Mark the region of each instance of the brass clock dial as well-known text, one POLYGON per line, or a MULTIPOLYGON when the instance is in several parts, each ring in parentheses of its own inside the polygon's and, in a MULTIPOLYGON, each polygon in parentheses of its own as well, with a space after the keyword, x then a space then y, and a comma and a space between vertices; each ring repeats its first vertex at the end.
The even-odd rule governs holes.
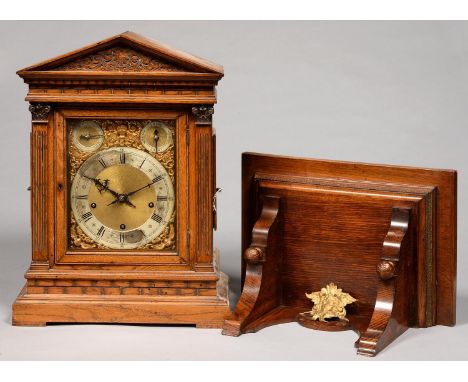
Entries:
POLYGON ((157 152, 159 153, 163 152, 168 149, 173 142, 171 129, 162 122, 160 121, 153 121, 148 123, 147 123, 141 132, 140 138, 143 145, 149 152, 153 153, 157 152))
POLYGON ((86 120, 78 123, 74 128, 72 132, 72 136, 73 142, 78 149, 84 152, 89 152, 96 151, 102 144, 104 140, 104 133, 99 124, 94 121, 86 121, 86 120))
POLYGON ((73 181, 71 188, 71 206, 74 217, 78 225, 87 236, 102 246, 117 249, 132 249, 141 247, 150 242, 161 233, 169 221, 174 210, 174 189, 169 175, 161 163, 144 151, 128 147, 115 147, 97 153, 88 158, 80 167, 73 181))

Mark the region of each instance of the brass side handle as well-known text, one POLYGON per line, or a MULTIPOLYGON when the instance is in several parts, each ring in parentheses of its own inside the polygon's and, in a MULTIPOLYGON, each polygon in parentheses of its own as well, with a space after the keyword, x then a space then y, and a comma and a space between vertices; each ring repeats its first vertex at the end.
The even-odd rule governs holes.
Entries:
POLYGON ((213 229, 216 230, 217 228, 217 194, 221 192, 224 189, 220 188, 216 188, 215 192, 212 198, 212 204, 213 222, 213 229))

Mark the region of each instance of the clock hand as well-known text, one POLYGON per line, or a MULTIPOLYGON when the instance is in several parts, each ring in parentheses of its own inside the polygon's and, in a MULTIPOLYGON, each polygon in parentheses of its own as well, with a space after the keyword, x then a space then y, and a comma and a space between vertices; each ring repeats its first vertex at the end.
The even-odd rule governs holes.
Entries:
POLYGON ((154 138, 155 148, 157 152, 157 147, 159 139, 159 136, 157 128, 156 128, 154 132, 154 138))
POLYGON ((130 196, 146 188, 151 186, 157 182, 163 179, 163 177, 162 175, 158 175, 158 176, 154 178, 151 182, 146 185, 126 194, 128 196, 130 196))
POLYGON ((83 174, 83 177, 93 181, 95 183, 96 187, 109 191, 116 199, 114 201, 107 205, 108 206, 112 205, 118 202, 127 204, 133 207, 133 208, 137 208, 136 207, 128 198, 128 196, 133 194, 151 185, 152 183, 149 184, 131 193, 125 194, 120 194, 110 189, 107 185, 107 183, 103 183, 98 179, 89 177, 83 174))
POLYGON ((109 206, 119 202, 120 203, 124 203, 136 208, 136 207, 128 198, 128 194, 121 194, 116 197, 117 198, 106 206, 109 206))
POLYGON ((115 194, 116 198, 114 201, 107 205, 108 206, 112 205, 118 202, 123 203, 125 203, 135 208, 136 206, 127 198, 132 195, 154 184, 154 182, 152 182, 138 189, 126 194, 122 194, 116 195, 115 194))
POLYGON ((148 187, 149 187, 155 183, 148 183, 148 184, 138 189, 126 194, 128 196, 130 196, 148 187))
POLYGON ((107 183, 103 183, 98 179, 89 177, 83 174, 83 177, 93 181, 97 188, 102 190, 106 190, 108 191, 117 198, 118 198, 120 194, 110 189, 107 185, 107 183))
POLYGON ((86 134, 84 135, 80 135, 80 137, 81 139, 90 140, 90 139, 103 137, 103 135, 101 134, 96 134, 94 135, 90 134, 86 134))

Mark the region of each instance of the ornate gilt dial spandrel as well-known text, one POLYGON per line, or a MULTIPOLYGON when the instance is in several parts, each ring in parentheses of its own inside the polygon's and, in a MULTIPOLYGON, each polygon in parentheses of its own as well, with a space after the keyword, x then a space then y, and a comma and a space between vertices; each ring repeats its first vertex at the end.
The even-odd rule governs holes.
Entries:
POLYGON ((70 248, 89 249, 131 249, 174 250, 176 246, 175 223, 176 218, 175 173, 175 120, 168 120, 69 119, 67 123, 68 133, 68 161, 70 193, 69 198, 70 211, 69 216, 69 244, 70 248))

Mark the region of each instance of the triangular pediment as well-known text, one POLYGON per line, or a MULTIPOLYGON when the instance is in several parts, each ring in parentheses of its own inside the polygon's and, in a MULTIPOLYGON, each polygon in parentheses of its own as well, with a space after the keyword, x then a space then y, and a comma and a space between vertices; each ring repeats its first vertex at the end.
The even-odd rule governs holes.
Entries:
POLYGON ((100 42, 51 59, 18 71, 19 75, 23 77, 29 73, 46 72, 51 73, 84 72, 137 73, 166 73, 170 72, 181 73, 203 73, 223 76, 223 70, 222 66, 145 38, 132 32, 125 32, 100 42))
POLYGON ((188 69, 160 58, 153 55, 147 54, 125 46, 121 45, 112 47, 93 53, 89 54, 72 61, 50 69, 54 71, 90 71, 143 72, 161 71, 172 72, 186 72, 188 69))

